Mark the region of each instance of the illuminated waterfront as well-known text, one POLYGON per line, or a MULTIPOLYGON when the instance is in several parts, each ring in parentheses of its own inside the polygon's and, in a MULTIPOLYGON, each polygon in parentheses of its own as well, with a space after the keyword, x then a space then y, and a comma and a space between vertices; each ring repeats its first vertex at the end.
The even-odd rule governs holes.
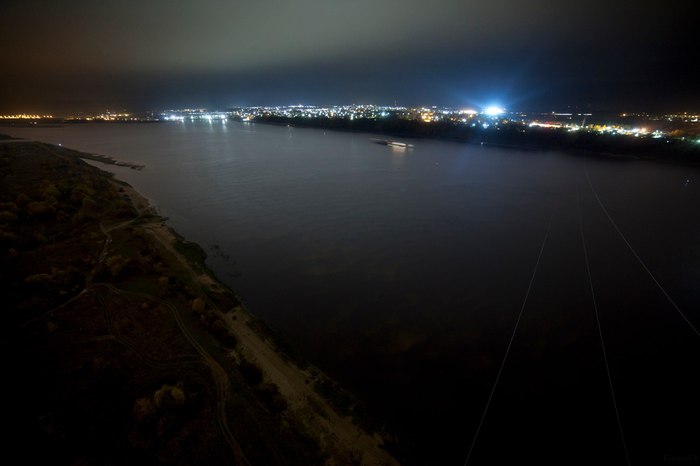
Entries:
POLYGON ((700 142, 700 114, 692 113, 653 114, 641 113, 598 114, 582 112, 533 112, 511 111, 495 104, 481 108, 457 108, 430 106, 418 107, 386 106, 365 104, 327 106, 303 105, 239 107, 213 111, 202 108, 184 108, 157 112, 133 113, 128 111, 72 114, 60 117, 28 113, 9 115, 0 115, 0 120, 30 121, 35 124, 49 121, 53 123, 71 122, 180 122, 189 121, 224 122, 228 120, 247 122, 262 122, 281 119, 296 123, 315 125, 334 124, 357 121, 372 122, 387 120, 418 122, 428 127, 432 124, 451 124, 457 128, 466 127, 481 131, 509 130, 522 132, 547 130, 557 134, 579 132, 594 134, 679 141, 700 142))

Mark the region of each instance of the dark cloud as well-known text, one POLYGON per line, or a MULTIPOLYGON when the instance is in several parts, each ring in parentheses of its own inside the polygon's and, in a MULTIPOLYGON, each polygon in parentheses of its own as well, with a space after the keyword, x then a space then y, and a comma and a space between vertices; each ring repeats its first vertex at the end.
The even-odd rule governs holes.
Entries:
POLYGON ((0 110, 61 110, 115 106, 138 108, 184 105, 224 106, 238 103, 333 102, 359 101, 451 104, 501 100, 507 105, 542 107, 571 104, 603 106, 697 108, 700 104, 695 86, 694 65, 699 58, 690 1, 673 0, 662 2, 592 0, 587 2, 478 0, 365 0, 343 1, 320 0, 194 1, 77 1, 4 1, 0 21, 3 72, 0 81, 0 110))

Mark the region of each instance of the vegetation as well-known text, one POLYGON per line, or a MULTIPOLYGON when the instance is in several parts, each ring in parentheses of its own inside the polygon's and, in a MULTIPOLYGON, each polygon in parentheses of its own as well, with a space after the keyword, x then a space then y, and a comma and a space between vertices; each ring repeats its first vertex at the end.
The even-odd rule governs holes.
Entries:
POLYGON ((248 326, 259 335, 275 347, 286 360, 301 369, 307 369, 309 365, 308 361, 292 346, 278 336, 266 323, 259 319, 255 319, 248 322, 248 326))
POLYGON ((162 228, 162 220, 146 210, 139 211, 126 192, 127 186, 79 159, 84 154, 40 143, 15 142, 0 145, 0 288, 6 307, 6 329, 1 340, 10 360, 9 394, 15 406, 9 424, 17 427, 17 445, 33 445, 22 453, 25 460, 57 464, 83 463, 174 464, 229 464, 247 461, 253 464, 317 464, 322 462, 317 442, 279 418, 288 408, 276 385, 266 380, 260 368, 248 361, 238 364, 232 356, 240 344, 219 313, 239 307, 241 302, 226 288, 206 289, 192 272, 204 270, 204 253, 198 246, 176 238, 171 249, 155 239, 154 232, 162 228), (173 250, 196 265, 185 268, 173 250))
POLYGON ((254 364, 250 362, 245 359, 243 359, 240 364, 240 370, 243 377, 248 384, 254 386, 259 385, 263 379, 263 375, 261 370, 254 364))
POLYGON ((175 245, 176 250, 191 262, 200 265, 202 267, 206 258, 206 254, 202 248, 196 243, 187 241, 179 235, 175 245))
POLYGON ((354 422, 368 431, 375 431, 377 426, 374 426, 364 406, 351 394, 334 381, 322 375, 313 385, 314 390, 330 403, 330 404, 339 414, 352 417, 354 422))

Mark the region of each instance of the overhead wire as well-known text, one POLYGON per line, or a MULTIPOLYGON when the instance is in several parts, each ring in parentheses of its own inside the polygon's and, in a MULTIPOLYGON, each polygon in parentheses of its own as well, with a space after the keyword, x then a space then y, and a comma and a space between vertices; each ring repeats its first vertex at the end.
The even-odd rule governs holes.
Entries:
POLYGON ((508 344, 502 361, 495 380, 491 390, 479 423, 466 458, 463 465, 467 466, 472 454, 492 400, 506 362, 527 303, 539 266, 550 232, 552 223, 552 216, 550 220, 543 240, 540 249, 529 283, 528 287, 508 344))
POLYGON ((597 299, 593 283, 591 270, 585 238, 583 226, 582 214, 580 204, 579 194, 577 189, 577 206, 582 245, 585 259, 588 281, 590 289, 597 326, 608 382, 616 417, 617 423, 621 438, 623 448, 627 465, 631 465, 618 407, 614 389, 605 345, 602 330, 598 309, 597 299))
POLYGON ((681 316, 696 335, 700 337, 700 333, 697 329, 682 311, 669 294, 657 279, 627 239, 610 214, 602 201, 593 185, 586 166, 583 167, 591 190, 601 208, 614 228, 644 269, 673 307, 681 316))

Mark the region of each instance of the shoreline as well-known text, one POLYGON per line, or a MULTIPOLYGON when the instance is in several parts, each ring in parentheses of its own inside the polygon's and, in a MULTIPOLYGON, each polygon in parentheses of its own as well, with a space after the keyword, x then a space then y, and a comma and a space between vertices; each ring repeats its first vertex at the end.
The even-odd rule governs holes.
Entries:
MULTIPOLYGON (((243 302, 229 311, 224 311, 204 292, 206 299, 218 316, 224 320, 239 342, 240 347, 234 356, 243 357, 257 365, 263 371, 264 377, 279 387, 280 392, 287 401, 288 405, 305 427, 322 439, 321 450, 349 459, 355 456, 354 449, 363 452, 362 463, 379 465, 398 464, 381 446, 386 442, 379 433, 370 435, 354 423, 351 418, 340 415, 328 401, 311 388, 314 382, 336 383, 319 369, 306 361, 307 366, 303 369, 291 361, 299 358, 284 353, 275 342, 278 337, 259 330, 261 322, 268 332, 272 332, 243 302)), ((153 236, 181 260, 183 267, 187 267, 199 283, 216 291, 231 292, 238 298, 237 294, 217 278, 214 273, 203 264, 196 264, 203 269, 197 272, 181 254, 177 253, 172 246, 182 237, 166 223, 166 219, 154 214, 161 224, 150 228, 153 236)), ((148 199, 127 183, 125 190, 134 204, 144 206, 155 211, 148 199)))
MULTIPOLYGON (((163 276, 172 292, 154 294, 144 285, 134 288, 132 281, 145 279, 126 275, 127 282, 101 278, 93 272, 88 273, 83 290, 68 299, 62 297, 59 309, 71 303, 80 302, 93 293, 101 293, 108 302, 118 296, 129 296, 171 309, 178 327, 209 368, 216 382, 218 424, 238 463, 247 463, 245 443, 230 431, 238 432, 246 426, 235 425, 239 416, 226 416, 233 409, 230 398, 257 398, 256 405, 244 405, 241 409, 248 413, 254 413, 261 409, 259 403, 274 412, 267 428, 257 426, 267 442, 276 442, 274 430, 281 429, 291 434, 283 434, 282 444, 290 442, 303 452, 303 446, 296 437, 309 438, 326 464, 350 464, 393 465, 399 462, 382 447, 389 443, 385 434, 366 423, 357 422, 367 418, 360 403, 333 380, 298 354, 289 350, 283 340, 253 314, 233 290, 219 280, 205 264, 206 255, 200 246, 188 241, 167 224, 167 219, 159 215, 150 201, 133 187, 113 174, 82 160, 83 158, 117 166, 126 166, 111 158, 95 158, 78 151, 40 142, 24 141, 10 145, 26 152, 43 151, 46 157, 64 157, 77 160, 96 176, 104 178, 123 201, 128 201, 133 213, 129 218, 120 213, 119 220, 105 217, 99 227, 105 240, 96 267, 134 259, 124 253, 123 244, 138 238, 158 255, 169 271, 163 276), (249 381, 245 371, 246 366, 253 372, 253 382, 249 381), (347 405, 335 403, 337 399, 347 400, 347 405)), ((51 325, 55 311, 48 311, 30 320, 33 324, 51 325)))
MULTIPOLYGON (((472 146, 482 146, 495 147, 525 151, 556 151, 569 155, 579 155, 595 157, 603 157, 619 160, 633 160, 654 161, 684 165, 696 166, 700 164, 700 152, 695 146, 686 145, 685 149, 677 147, 680 141, 672 141, 675 151, 664 155, 656 152, 658 149, 646 148, 642 150, 631 145, 636 141, 629 140, 627 150, 612 151, 605 149, 588 148, 583 145, 567 143, 562 134, 552 134, 540 133, 548 137, 555 136, 560 140, 544 140, 540 143, 529 143, 499 142, 493 140, 494 133, 483 133, 477 138, 460 135, 418 133, 409 129, 398 130, 385 129, 378 127, 370 127, 343 125, 332 126, 323 124, 324 122, 312 122, 290 119, 286 121, 274 119, 269 120, 257 119, 250 122, 256 124, 352 133, 364 133, 375 136, 406 138, 418 141, 422 140, 452 142, 472 146)), ((604 137, 593 135, 594 139, 604 137)), ((659 146, 668 151, 669 147, 659 146)))

